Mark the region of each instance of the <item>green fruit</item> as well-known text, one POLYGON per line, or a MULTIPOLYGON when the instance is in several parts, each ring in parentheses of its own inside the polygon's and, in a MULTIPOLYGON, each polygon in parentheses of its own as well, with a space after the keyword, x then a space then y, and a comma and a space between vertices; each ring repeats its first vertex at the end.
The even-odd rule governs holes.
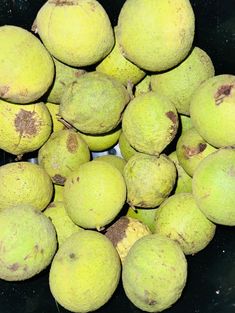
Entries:
POLYGON ((192 194, 190 193, 180 193, 170 197, 163 202, 156 212, 155 219, 155 233, 162 234, 179 243, 184 253, 188 255, 197 253, 205 248, 210 243, 214 236, 216 227, 201 211, 198 207, 192 194))
POLYGON ((151 234, 151 232, 147 226, 138 220, 130 217, 125 216, 121 216, 117 221, 107 228, 105 235, 110 239, 114 246, 116 248, 122 263, 123 263, 130 249, 136 241, 144 236, 151 234))
POLYGON ((127 161, 135 154, 138 153, 129 143, 127 140, 125 135, 122 130, 120 135, 119 140, 118 142, 121 154, 123 158, 127 161))
POLYGON ((174 192, 175 194, 185 192, 192 192, 192 177, 188 175, 181 165, 180 165, 179 161, 177 157, 176 151, 174 151, 167 156, 173 161, 175 165, 177 170, 177 174, 176 183, 174 187, 174 192))
POLYGON ((233 117, 235 113, 235 75, 228 75, 224 74, 215 76, 207 80, 197 88, 191 99, 190 110, 190 114, 193 125, 200 135, 210 144, 216 147, 223 147, 235 144, 235 125, 233 117))
POLYGON ((209 155, 200 162, 194 174, 192 182, 193 192, 197 205, 206 216, 214 223, 232 226, 235 226, 235 192, 234 194, 235 182, 234 178, 235 172, 235 152, 234 148, 228 147, 226 148, 221 148, 209 155))
POLYGON ((0 148, 12 154, 16 155, 20 155, 25 153, 34 151, 38 149, 44 144, 51 134, 52 122, 50 114, 46 106, 42 102, 31 104, 20 105, 0 100, 0 148))
POLYGON ((60 185, 64 185, 67 178, 74 170, 78 169, 80 165, 89 161, 90 159, 90 152, 88 147, 86 143, 82 138, 80 134, 71 129, 66 129, 53 132, 45 144, 39 149, 38 156, 38 161, 40 165, 44 168, 51 178, 53 182, 60 185))
POLYGON ((117 80, 105 74, 96 72, 85 73, 66 89, 63 95, 60 106, 60 114, 62 118, 80 131, 85 133, 98 135, 106 133, 114 129, 120 122, 122 117, 122 113, 129 100, 129 95, 125 87, 117 80))
POLYGON ((136 97, 132 100, 130 102, 125 110, 123 115, 122 126, 123 131, 130 145, 140 152, 156 155, 162 152, 167 145, 173 140, 177 132, 178 126, 178 114, 173 104, 168 99, 153 92, 149 92, 136 97))
POLYGON ((114 155, 104 155, 99 157, 98 157, 93 160, 96 161, 103 161, 108 163, 112 165, 117 168, 120 172, 122 175, 124 171, 124 168, 127 162, 122 158, 118 156, 114 155))
POLYGON ((86 72, 85 71, 85 70, 72 67, 58 61, 57 59, 53 58, 55 65, 55 77, 52 85, 47 94, 47 101, 50 102, 58 104, 61 102, 61 98, 63 94, 64 91, 69 84, 73 82, 79 77, 86 72))
POLYGON ((192 127, 192 122, 190 117, 186 115, 180 114, 179 115, 180 122, 181 128, 181 134, 184 133, 184 132, 192 127))
POLYGON ((82 230, 82 228, 81 228, 75 224, 73 222, 69 217, 64 207, 64 205, 62 201, 53 201, 55 202, 51 202, 49 206, 45 209, 43 213, 49 218, 50 218, 55 228, 57 236, 57 238, 59 246, 71 235, 76 232, 82 230))
POLYGON ((36 275, 49 265, 55 253, 57 247, 57 243, 55 230, 50 220, 43 214, 33 207, 28 205, 17 205, 10 208, 6 208, 0 211, 0 243, 0 278, 9 281, 26 280, 36 275))
POLYGON ((122 7, 118 18, 117 35, 118 41, 125 57, 144 70, 155 71, 160 71, 169 69, 181 62, 187 55, 191 48, 194 37, 194 14, 189 0, 172 0, 168 1, 156 0, 127 0, 122 7))
POLYGON ((66 181, 64 189, 64 204, 70 218, 78 225, 85 228, 94 228, 99 229, 112 222, 121 210, 126 200, 126 187, 124 179, 120 171, 106 162, 91 161, 80 166, 77 170, 73 171, 66 181))
POLYGON ((154 208, 152 209, 148 208, 148 209, 141 208, 137 208, 133 209, 132 207, 129 207, 126 215, 133 218, 137 219, 143 223, 149 228, 151 232, 153 232, 155 227, 154 224, 155 215, 158 208, 154 208))
POLYGON ((40 211, 44 210, 49 203, 52 197, 53 191, 53 185, 51 180, 49 176, 45 170, 40 166, 36 164, 28 162, 13 162, 1 166, 0 169, 1 193, 0 202, 0 209, 8 208, 17 205, 29 205, 40 211))
POLYGON ((207 53, 198 47, 194 47, 194 48, 184 61, 174 68, 169 71, 163 73, 155 74, 151 76, 151 86, 152 90, 164 95, 172 101, 176 108, 178 112, 184 114, 189 115, 189 111, 190 101, 193 93, 201 83, 211 77, 215 74, 213 63, 207 53))
POLYGON ((195 128, 191 128, 187 130, 179 137, 179 138, 176 145, 176 152, 179 163, 187 173, 188 175, 193 176, 194 173, 199 163, 208 155, 217 150, 215 148, 206 142, 199 134, 196 130, 195 128))
POLYGON ((137 85, 136 83, 135 90, 134 94, 136 98, 136 96, 137 96, 145 93, 151 91, 151 88, 150 83, 151 77, 150 75, 146 75, 137 85))
POLYGON ((126 294, 130 301, 138 308, 147 312, 159 312, 170 307, 172 305, 179 299, 185 286, 187 277, 187 261, 179 245, 172 240, 164 236, 157 234, 151 234, 139 239, 131 248, 123 264, 122 277, 123 286, 126 294))
POLYGON ((54 103, 46 102, 45 104, 50 113, 52 121, 52 131, 54 132, 60 130, 65 129, 65 127, 63 123, 59 120, 59 105, 54 103))
POLYGON ((73 312, 88 312, 96 310, 109 301, 117 287, 120 277, 120 273, 121 269, 119 256, 109 239, 102 234, 95 231, 85 230, 73 234, 61 245, 54 258, 50 269, 49 278, 50 290, 56 301, 66 309, 73 312))
POLYGON ((51 54, 60 61, 72 66, 85 66, 93 64, 104 58, 110 51, 114 44, 114 37, 113 32, 109 18, 103 7, 98 1, 92 0, 85 0, 71 1, 67 0, 63 1, 59 0, 60 1, 47 1, 40 9, 37 14, 36 21, 34 22, 33 29, 38 33, 44 44, 51 54))
POLYGON ((54 189, 54 193, 53 196, 52 201, 56 202, 57 201, 63 201, 63 194, 64 186, 62 185, 53 184, 54 189))
POLYGON ((145 208, 153 208, 161 204, 168 196, 172 190, 174 186, 176 179, 176 169, 174 164, 169 158, 164 155, 160 155, 159 157, 139 153, 134 155, 133 157, 129 159, 124 169, 124 176, 127 188, 127 200, 129 204, 133 207, 135 206, 145 208))
POLYGON ((54 63, 48 52, 37 37, 23 28, 11 25, 0 26, 0 40, 1 44, 0 57, 0 97, 8 101, 18 103, 30 103, 36 101, 47 91, 53 80, 54 74, 54 63))

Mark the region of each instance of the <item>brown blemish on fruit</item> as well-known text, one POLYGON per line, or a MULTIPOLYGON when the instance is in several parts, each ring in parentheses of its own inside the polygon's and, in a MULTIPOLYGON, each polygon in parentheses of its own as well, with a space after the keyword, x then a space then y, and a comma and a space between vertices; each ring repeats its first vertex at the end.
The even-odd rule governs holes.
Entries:
POLYGON ((50 203, 47 207, 47 208, 51 208, 56 207, 56 204, 52 202, 53 203, 50 203))
POLYGON ((74 259, 72 260, 76 259, 76 257, 75 253, 70 253, 69 255, 70 259, 74 259))
POLYGON ((78 142, 77 137, 75 133, 70 133, 68 136, 66 144, 67 148, 69 152, 74 153, 77 151, 78 146, 78 142))
POLYGON ((43 254, 44 254, 44 250, 45 249, 41 248, 40 253, 43 254))
POLYGON ((157 301, 153 299, 151 299, 150 294, 146 289, 144 292, 145 303, 151 306, 157 304, 157 301))
POLYGON ((173 125, 171 125, 170 130, 172 136, 176 136, 175 135, 177 131, 178 125, 178 121, 177 116, 173 111, 169 111, 164 114, 172 121, 173 125))
POLYGON ((4 97, 8 92, 10 89, 10 87, 8 86, 4 86, 0 87, 0 97, 4 97))
POLYGON ((39 125, 35 118, 35 116, 36 112, 32 111, 27 111, 23 109, 21 109, 15 118, 14 123, 16 130, 16 131, 20 133, 20 136, 25 135, 33 136, 37 134, 39 125))
POLYGON ((38 251, 39 251, 39 247, 37 243, 34 247, 35 250, 38 251))
POLYGON ((66 180, 67 179, 59 174, 57 174, 52 177, 53 182, 60 185, 64 185, 64 184, 66 180))
POLYGON ((28 268, 27 266, 28 265, 24 266, 23 271, 27 272, 28 268))
POLYGON ((126 230, 128 227, 129 221, 128 217, 124 216, 122 216, 112 225, 108 227, 105 233, 105 236, 107 236, 113 244, 116 247, 119 241, 120 242, 126 235, 126 230))
POLYGON ((65 5, 69 6, 76 5, 77 3, 77 1, 65 0, 49 0, 48 3, 51 3, 56 5, 57 6, 67 6, 65 5))
POLYGON ((231 92, 231 89, 235 86, 233 84, 229 85, 224 85, 220 86, 215 95, 214 94, 215 102, 216 105, 220 105, 223 101, 225 97, 229 96, 231 92))
POLYGON ((26 88, 24 89, 22 89, 19 94, 24 97, 27 97, 28 93, 28 89, 26 88))
POLYGON ((84 70, 77 70, 74 74, 76 78, 78 78, 87 72, 84 70))
POLYGON ((79 177, 79 175, 76 180, 77 180, 78 183, 80 179, 79 177))
POLYGON ((17 271, 19 267, 19 264, 18 263, 14 263, 7 268, 12 271, 17 271))
POLYGON ((202 152, 206 149, 207 145, 206 143, 200 143, 195 147, 191 147, 184 145, 182 147, 184 150, 184 154, 186 158, 187 159, 202 152))

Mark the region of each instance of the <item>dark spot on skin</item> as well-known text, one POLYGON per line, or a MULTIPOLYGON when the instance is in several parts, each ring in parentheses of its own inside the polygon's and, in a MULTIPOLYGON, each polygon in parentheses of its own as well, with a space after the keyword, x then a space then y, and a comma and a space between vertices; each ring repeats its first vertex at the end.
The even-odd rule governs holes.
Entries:
POLYGON ((62 80, 58 80, 60 81, 58 82, 64 86, 66 86, 66 85, 62 80))
POLYGON ((177 131, 178 127, 178 119, 176 114, 173 111, 169 111, 165 113, 168 118, 172 121, 173 125, 171 125, 171 135, 174 137, 177 131))
POLYGON ((74 74, 76 78, 78 78, 87 72, 84 70, 77 70, 74 74))
POLYGON ((76 255, 74 253, 70 253, 69 256, 71 259, 75 259, 76 257, 76 255))
POLYGON ((75 153, 77 150, 78 146, 78 142, 76 133, 70 133, 68 136, 66 144, 67 148, 70 153, 75 153))
POLYGON ((112 225, 108 227, 105 233, 105 236, 107 236, 113 244, 116 247, 119 241, 120 242, 126 235, 126 230, 128 227, 129 221, 128 217, 124 216, 122 216, 112 225))
POLYGON ((76 180, 78 181, 76 182, 79 182, 80 178, 78 176, 76 180))
POLYGON ((27 272, 28 268, 27 266, 24 266, 23 271, 27 272))
POLYGON ((151 306, 157 304, 157 301, 153 299, 150 298, 150 295, 148 291, 146 289, 144 292, 145 303, 151 306))
POLYGON ((8 86, 4 86, 0 87, 0 97, 4 98, 5 95, 6 97, 6 95, 10 89, 10 87, 8 86))
POLYGON ((14 271, 18 270, 19 266, 19 264, 18 263, 14 263, 8 267, 9 270, 14 271))
POLYGON ((206 149, 207 145, 206 143, 200 143, 195 147, 191 147, 184 145, 182 147, 184 151, 184 154, 186 158, 187 159, 198 154, 202 152, 206 149))
POLYGON ((56 204, 52 202, 53 203, 51 203, 46 207, 49 208, 56 207, 56 204))
POLYGON ((52 179, 53 182, 60 185, 64 185, 64 184, 66 180, 66 178, 58 174, 57 174, 53 176, 52 179))
POLYGON ((16 131, 20 133, 20 136, 25 135, 33 136, 37 134, 39 126, 39 124, 35 117, 36 112, 32 112, 21 109, 15 118, 14 123, 16 130, 16 131))
POLYGON ((77 3, 76 1, 62 0, 49 0, 48 3, 51 3, 56 5, 57 6, 67 6, 65 5, 69 6, 76 5, 77 3))
POLYGON ((44 251, 43 247, 40 251, 41 255, 42 253, 43 255, 44 251))
POLYGON ((220 105, 223 101, 225 97, 229 96, 231 92, 231 89, 235 86, 233 85, 223 85, 221 86, 220 86, 216 93, 214 97, 215 99, 215 103, 216 105, 220 105))
POLYGON ((37 243, 34 247, 34 248, 37 252, 39 249, 39 247, 37 243))

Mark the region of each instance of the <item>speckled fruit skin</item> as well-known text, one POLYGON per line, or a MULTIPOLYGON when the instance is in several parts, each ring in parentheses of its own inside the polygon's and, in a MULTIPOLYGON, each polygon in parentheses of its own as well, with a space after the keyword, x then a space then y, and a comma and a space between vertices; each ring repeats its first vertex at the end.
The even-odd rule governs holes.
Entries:
POLYGON ((184 132, 179 138, 176 145, 176 152, 179 163, 183 168, 186 172, 186 173, 192 177, 197 167, 202 160, 208 155, 217 150, 212 146, 201 137, 194 127, 192 127, 184 132))
POLYGON ((42 102, 31 104, 24 104, 20 105, 0 100, 0 148, 12 154, 16 155, 20 155, 25 153, 34 151, 40 148, 46 141, 49 137, 51 133, 52 127, 52 122, 50 114, 46 106, 42 102))
POLYGON ((215 76, 207 80, 196 89, 191 99, 190 108, 190 114, 193 125, 200 135, 210 144, 216 147, 223 147, 233 145, 235 144, 235 124, 233 119, 235 112, 235 76, 233 75, 224 74, 215 76))
POLYGON ((89 72, 80 77, 66 89, 62 97, 59 111, 62 118, 80 131, 89 134, 93 134, 97 135, 106 133, 114 129, 120 122, 122 117, 122 113, 129 101, 129 95, 126 88, 116 79, 105 74, 96 72, 89 72))
POLYGON ((123 114, 122 127, 124 134, 131 146, 140 152, 148 154, 157 155, 162 152, 167 145, 173 140, 177 132, 178 126, 178 114, 173 104, 166 98, 154 92, 149 92, 136 97, 130 101, 123 114))
POLYGON ((119 170, 106 162, 98 161, 91 161, 82 165, 75 171, 73 171, 66 181, 64 188, 64 204, 70 218, 78 225, 85 228, 94 228, 99 229, 110 223, 118 214, 121 210, 126 200, 126 187, 124 179, 119 170))
POLYGON ((203 50, 195 46, 189 55, 188 55, 186 59, 175 68, 163 73, 155 74, 151 75, 151 86, 152 90, 164 95, 172 101, 176 108, 178 112, 184 114, 189 115, 190 100, 193 93, 200 84, 209 78, 214 76, 215 73, 213 64, 208 54, 203 50))
POLYGON ((194 14, 189 0, 127 0, 122 7, 118 18, 117 33, 117 37, 124 56, 142 69, 152 71, 160 71, 169 69, 176 65, 186 57, 192 45, 194 34, 194 14))
POLYGON ((114 36, 110 21, 108 16, 101 4, 97 1, 93 0, 75 0, 71 1, 67 0, 48 0, 41 8, 38 12, 36 19, 33 26, 33 29, 38 32, 42 41, 51 54, 60 61, 71 66, 85 66, 93 64, 97 62, 108 54, 114 45, 114 36))
POLYGON ((51 178, 53 182, 60 185, 64 185, 66 179, 74 170, 78 169, 80 165, 89 161, 90 159, 90 151, 87 144, 82 138, 80 134, 71 129, 66 129, 53 132, 45 144, 39 149, 38 156, 38 163, 44 168, 51 178))
POLYGON ((40 166, 36 164, 28 162, 13 162, 1 166, 0 169, 1 193, 0 202, 0 209, 7 208, 17 205, 30 205, 41 211, 48 205, 52 197, 53 191, 53 185, 51 180, 49 176, 45 170, 40 166))
POLYGON ((135 154, 138 153, 129 143, 126 138, 126 137, 122 131, 120 135, 119 140, 118 142, 121 154, 123 158, 127 161, 135 154))
POLYGON ((37 37, 28 31, 20 27, 11 25, 0 26, 0 39, 1 43, 0 58, 0 97, 8 101, 18 103, 30 103, 37 100, 47 91, 53 80, 54 74, 54 63, 48 52, 37 37))
POLYGON ((124 169, 124 176, 127 188, 127 201, 131 206, 135 206, 145 208, 153 208, 161 204, 168 196, 172 190, 176 181, 176 168, 173 162, 166 156, 162 154, 158 157, 139 153, 129 159, 124 169))
POLYGON ((210 243, 214 236, 216 227, 201 211, 198 207, 192 194, 190 193, 179 193, 179 194, 171 196, 163 202, 156 212, 155 219, 155 228, 154 232, 160 234, 164 235, 177 242, 178 242, 183 251, 186 255, 197 253, 205 248, 210 243))
POLYGON ((121 269, 119 256, 109 239, 102 234, 95 231, 88 230, 84 230, 71 235, 61 246, 54 257, 49 274, 49 283, 52 294, 58 303, 68 310, 75 312, 88 312, 96 310, 106 303, 110 299, 117 287, 120 277, 120 273, 121 269))
POLYGON ((108 163, 112 165, 117 168, 120 172, 122 175, 124 171, 124 168, 127 162, 123 158, 116 155, 104 155, 99 157, 98 157, 93 160, 98 161, 103 161, 108 163))
POLYGON ((0 225, 1 229, 0 238, 0 278, 9 281, 16 281, 29 279, 40 272, 50 264, 55 253, 57 246, 56 233, 53 225, 49 219, 35 208, 27 205, 23 206, 19 205, 11 208, 7 208, 0 211, 0 225))
POLYGON ((235 172, 235 148, 227 147, 225 148, 221 148, 209 155, 200 162, 194 174, 192 182, 194 196, 197 204, 203 213, 213 222, 219 224, 231 226, 235 226, 235 192, 234 194, 235 182, 234 178, 235 172))
POLYGON ((172 240, 164 236, 157 234, 151 234, 139 239, 131 248, 123 264, 122 277, 123 286, 126 294, 130 301, 138 308, 147 312, 160 312, 174 304, 180 297, 185 286, 187 277, 187 261, 179 245, 172 240))

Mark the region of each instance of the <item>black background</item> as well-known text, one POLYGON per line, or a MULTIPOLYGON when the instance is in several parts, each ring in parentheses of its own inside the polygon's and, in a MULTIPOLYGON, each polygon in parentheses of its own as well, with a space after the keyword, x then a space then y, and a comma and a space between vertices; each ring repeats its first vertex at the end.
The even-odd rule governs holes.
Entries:
MULTIPOLYGON (((234 227, 217 226, 216 234, 213 240, 204 250, 193 256, 188 256, 188 280, 181 299, 169 309, 163 312, 170 313, 235 313, 235 231, 234 227)), ((235 0, 192 0, 191 3, 193 7, 196 19, 196 31, 194 44, 203 49, 209 54, 215 66, 216 74, 235 74, 235 0)), ((22 282, 7 282, 0 279, 0 313, 63 313, 68 312, 54 301, 49 289, 48 278, 49 267, 46 270, 29 280, 22 282)), ((11 24, 30 29, 37 12, 45 1, 41 0, 0 0, 0 25, 11 24)), ((110 301, 96 312, 101 313, 116 313, 120 312, 129 313, 138 313, 142 312, 132 305, 126 297, 120 284, 110 301)), ((108 13, 113 26, 117 24, 117 18, 124 1, 120 0, 99 0, 108 13)), ((14 157, 0 150, 0 165, 12 161, 14 157)))

